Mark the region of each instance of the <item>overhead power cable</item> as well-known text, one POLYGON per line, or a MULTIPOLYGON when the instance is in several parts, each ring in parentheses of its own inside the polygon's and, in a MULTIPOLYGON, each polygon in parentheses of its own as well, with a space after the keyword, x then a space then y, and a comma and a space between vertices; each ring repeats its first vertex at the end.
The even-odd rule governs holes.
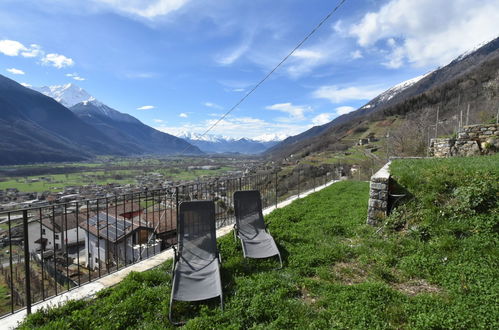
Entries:
MULTIPOLYGON (((330 19, 333 14, 347 1, 345 0, 341 0, 334 9, 329 12, 301 41, 268 73, 248 92, 234 105, 223 115, 204 132, 200 137, 200 138, 204 136, 209 132, 216 126, 243 102, 261 85, 285 62, 320 28, 326 21, 330 19)), ((193 145, 188 145, 181 154, 183 154, 193 145)))

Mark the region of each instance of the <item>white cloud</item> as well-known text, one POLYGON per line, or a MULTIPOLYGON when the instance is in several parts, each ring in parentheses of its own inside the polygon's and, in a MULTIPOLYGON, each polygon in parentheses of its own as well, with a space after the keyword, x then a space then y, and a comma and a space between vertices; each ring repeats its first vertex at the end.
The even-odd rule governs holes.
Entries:
POLYGON ((327 123, 331 121, 333 118, 334 114, 330 113, 323 113, 314 117, 311 121, 314 126, 322 125, 327 123))
MULTIPOLYGON (((214 129, 209 132, 209 134, 229 136, 236 138, 246 137, 249 138, 253 138, 267 134, 275 134, 282 136, 296 135, 313 126, 309 124, 299 125, 292 123, 273 123, 260 119, 249 117, 234 117, 228 116, 216 125, 214 129)), ((172 126, 160 125, 155 129, 174 135, 178 135, 184 132, 204 133, 208 127, 210 127, 219 119, 210 119, 199 123, 190 123, 179 126, 172 126)))
POLYGON ((183 7, 190 0, 92 0, 97 3, 105 5, 108 8, 116 12, 130 14, 151 20, 166 15, 183 7))
POLYGON ((52 53, 45 55, 42 59, 42 63, 46 65, 51 65, 59 69, 62 68, 72 66, 74 65, 74 61, 70 58, 66 57, 66 56, 54 53, 52 53))
POLYGON ((212 102, 205 102, 202 104, 206 107, 207 107, 220 110, 224 108, 223 107, 219 105, 212 102))
POLYGON ((27 58, 31 58, 36 57, 43 56, 44 53, 40 45, 35 44, 31 44, 30 47, 21 53, 22 56, 27 58))
POLYGON ((24 51, 28 49, 21 43, 17 41, 11 40, 0 40, 0 53, 3 53, 4 55, 11 56, 18 56, 21 51, 24 51))
POLYGON ((349 106, 340 106, 335 109, 337 115, 341 115, 349 113, 355 110, 356 110, 356 108, 349 106))
POLYGON ((321 52, 317 51, 310 50, 306 49, 298 49, 291 55, 294 57, 304 59, 320 59, 324 57, 324 56, 321 52))
POLYGON ((12 74, 17 75, 24 75, 25 73, 25 72, 19 69, 13 68, 8 68, 10 69, 6 69, 6 71, 12 74))
POLYGON ((328 86, 323 86, 313 92, 312 96, 316 98, 322 98, 327 99, 334 104, 352 100, 369 100, 373 98, 383 92, 385 90, 372 86, 348 87, 344 88, 340 88, 334 85, 328 86))
POLYGON ((235 62, 249 50, 252 42, 252 38, 251 37, 246 39, 239 45, 225 54, 220 54, 215 57, 215 61, 219 64, 225 66, 231 65, 235 62))
POLYGON ((138 110, 150 110, 155 109, 155 106, 151 105, 147 105, 143 106, 136 108, 138 110))
POLYGON ((24 82, 20 83, 21 85, 28 88, 32 87, 32 85, 27 83, 22 83, 24 82))
POLYGON ((79 76, 79 74, 75 73, 69 73, 65 75, 68 77, 73 78, 73 79, 78 81, 82 81, 86 80, 86 79, 79 76))
POLYGON ((186 113, 181 113, 180 112, 179 117, 184 118, 188 118, 188 114, 186 113))
POLYGON ((350 53, 350 54, 353 60, 354 59, 358 59, 363 58, 363 55, 361 51, 360 50, 356 50, 350 53))
POLYGON ((498 36, 497 22, 499 21, 499 0, 461 0, 457 1, 439 0, 390 0, 377 11, 366 13, 360 22, 350 27, 350 35, 356 37, 359 45, 366 47, 371 47, 380 41, 386 40, 390 50, 384 65, 395 68, 399 67, 408 62, 416 66, 439 65, 444 65, 462 53, 475 47, 479 44, 493 39, 498 36))
POLYGON ((297 78, 312 71, 315 68, 326 63, 331 61, 334 58, 331 56, 333 48, 329 48, 330 45, 325 46, 321 45, 316 47, 316 49, 299 49, 295 51, 292 55, 288 65, 286 69, 287 73, 293 78, 297 78))
POLYGON ((293 105, 293 104, 289 102, 287 103, 281 103, 272 105, 265 107, 265 109, 270 110, 280 111, 286 113, 290 116, 288 119, 277 119, 281 121, 286 121, 290 119, 293 120, 305 120, 304 113, 312 110, 309 106, 293 105))
POLYGON ((160 119, 154 119, 152 120, 156 123, 164 123, 164 120, 160 119))

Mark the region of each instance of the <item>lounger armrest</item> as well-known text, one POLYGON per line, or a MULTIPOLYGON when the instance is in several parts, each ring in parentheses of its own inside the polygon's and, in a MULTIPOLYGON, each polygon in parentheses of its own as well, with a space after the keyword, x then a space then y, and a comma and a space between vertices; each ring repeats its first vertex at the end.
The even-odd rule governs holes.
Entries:
POLYGON ((220 253, 218 249, 217 250, 217 257, 220 264, 222 264, 222 258, 220 253))

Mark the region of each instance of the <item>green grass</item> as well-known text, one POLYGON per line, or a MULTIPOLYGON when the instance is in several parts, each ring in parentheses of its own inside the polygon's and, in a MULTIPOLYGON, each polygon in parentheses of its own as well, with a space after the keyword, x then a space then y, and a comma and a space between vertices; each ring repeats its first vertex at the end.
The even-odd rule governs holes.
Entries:
MULTIPOLYGON (((383 230, 379 231, 365 224, 369 184, 362 182, 341 182, 272 213, 266 219, 284 257, 284 269, 275 271, 276 260, 244 260, 239 246, 230 235, 218 240, 223 258, 222 275, 226 307, 222 313, 216 299, 205 303, 177 303, 175 310, 176 317, 188 320, 187 329, 241 328, 264 329, 399 328, 427 329, 432 328, 499 328, 498 205, 498 179, 497 158, 478 159, 395 161, 392 167, 394 174, 410 193, 412 197, 387 219, 383 230), (462 201, 471 202, 469 210, 462 210, 462 201)), ((21 328, 72 329, 101 328, 159 329, 171 327, 167 319, 171 278, 167 271, 172 266, 169 262, 156 269, 142 273, 133 273, 117 286, 100 292, 96 300, 71 302, 62 307, 32 314, 21 328)))

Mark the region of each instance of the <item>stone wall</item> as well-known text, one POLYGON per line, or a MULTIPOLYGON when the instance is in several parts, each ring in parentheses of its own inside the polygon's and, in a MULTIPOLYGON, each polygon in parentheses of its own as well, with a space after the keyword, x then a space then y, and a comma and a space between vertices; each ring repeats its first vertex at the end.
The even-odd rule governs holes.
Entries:
POLYGON ((430 139, 429 155, 433 157, 473 156, 489 154, 499 151, 499 133, 498 124, 482 124, 476 125, 464 126, 458 133, 458 138, 442 138, 430 139))
POLYGON ((368 209, 367 223, 374 226, 379 225, 382 221, 387 215, 388 205, 390 173, 389 174, 389 169, 390 161, 371 177, 370 184, 370 196, 369 200, 368 209))

